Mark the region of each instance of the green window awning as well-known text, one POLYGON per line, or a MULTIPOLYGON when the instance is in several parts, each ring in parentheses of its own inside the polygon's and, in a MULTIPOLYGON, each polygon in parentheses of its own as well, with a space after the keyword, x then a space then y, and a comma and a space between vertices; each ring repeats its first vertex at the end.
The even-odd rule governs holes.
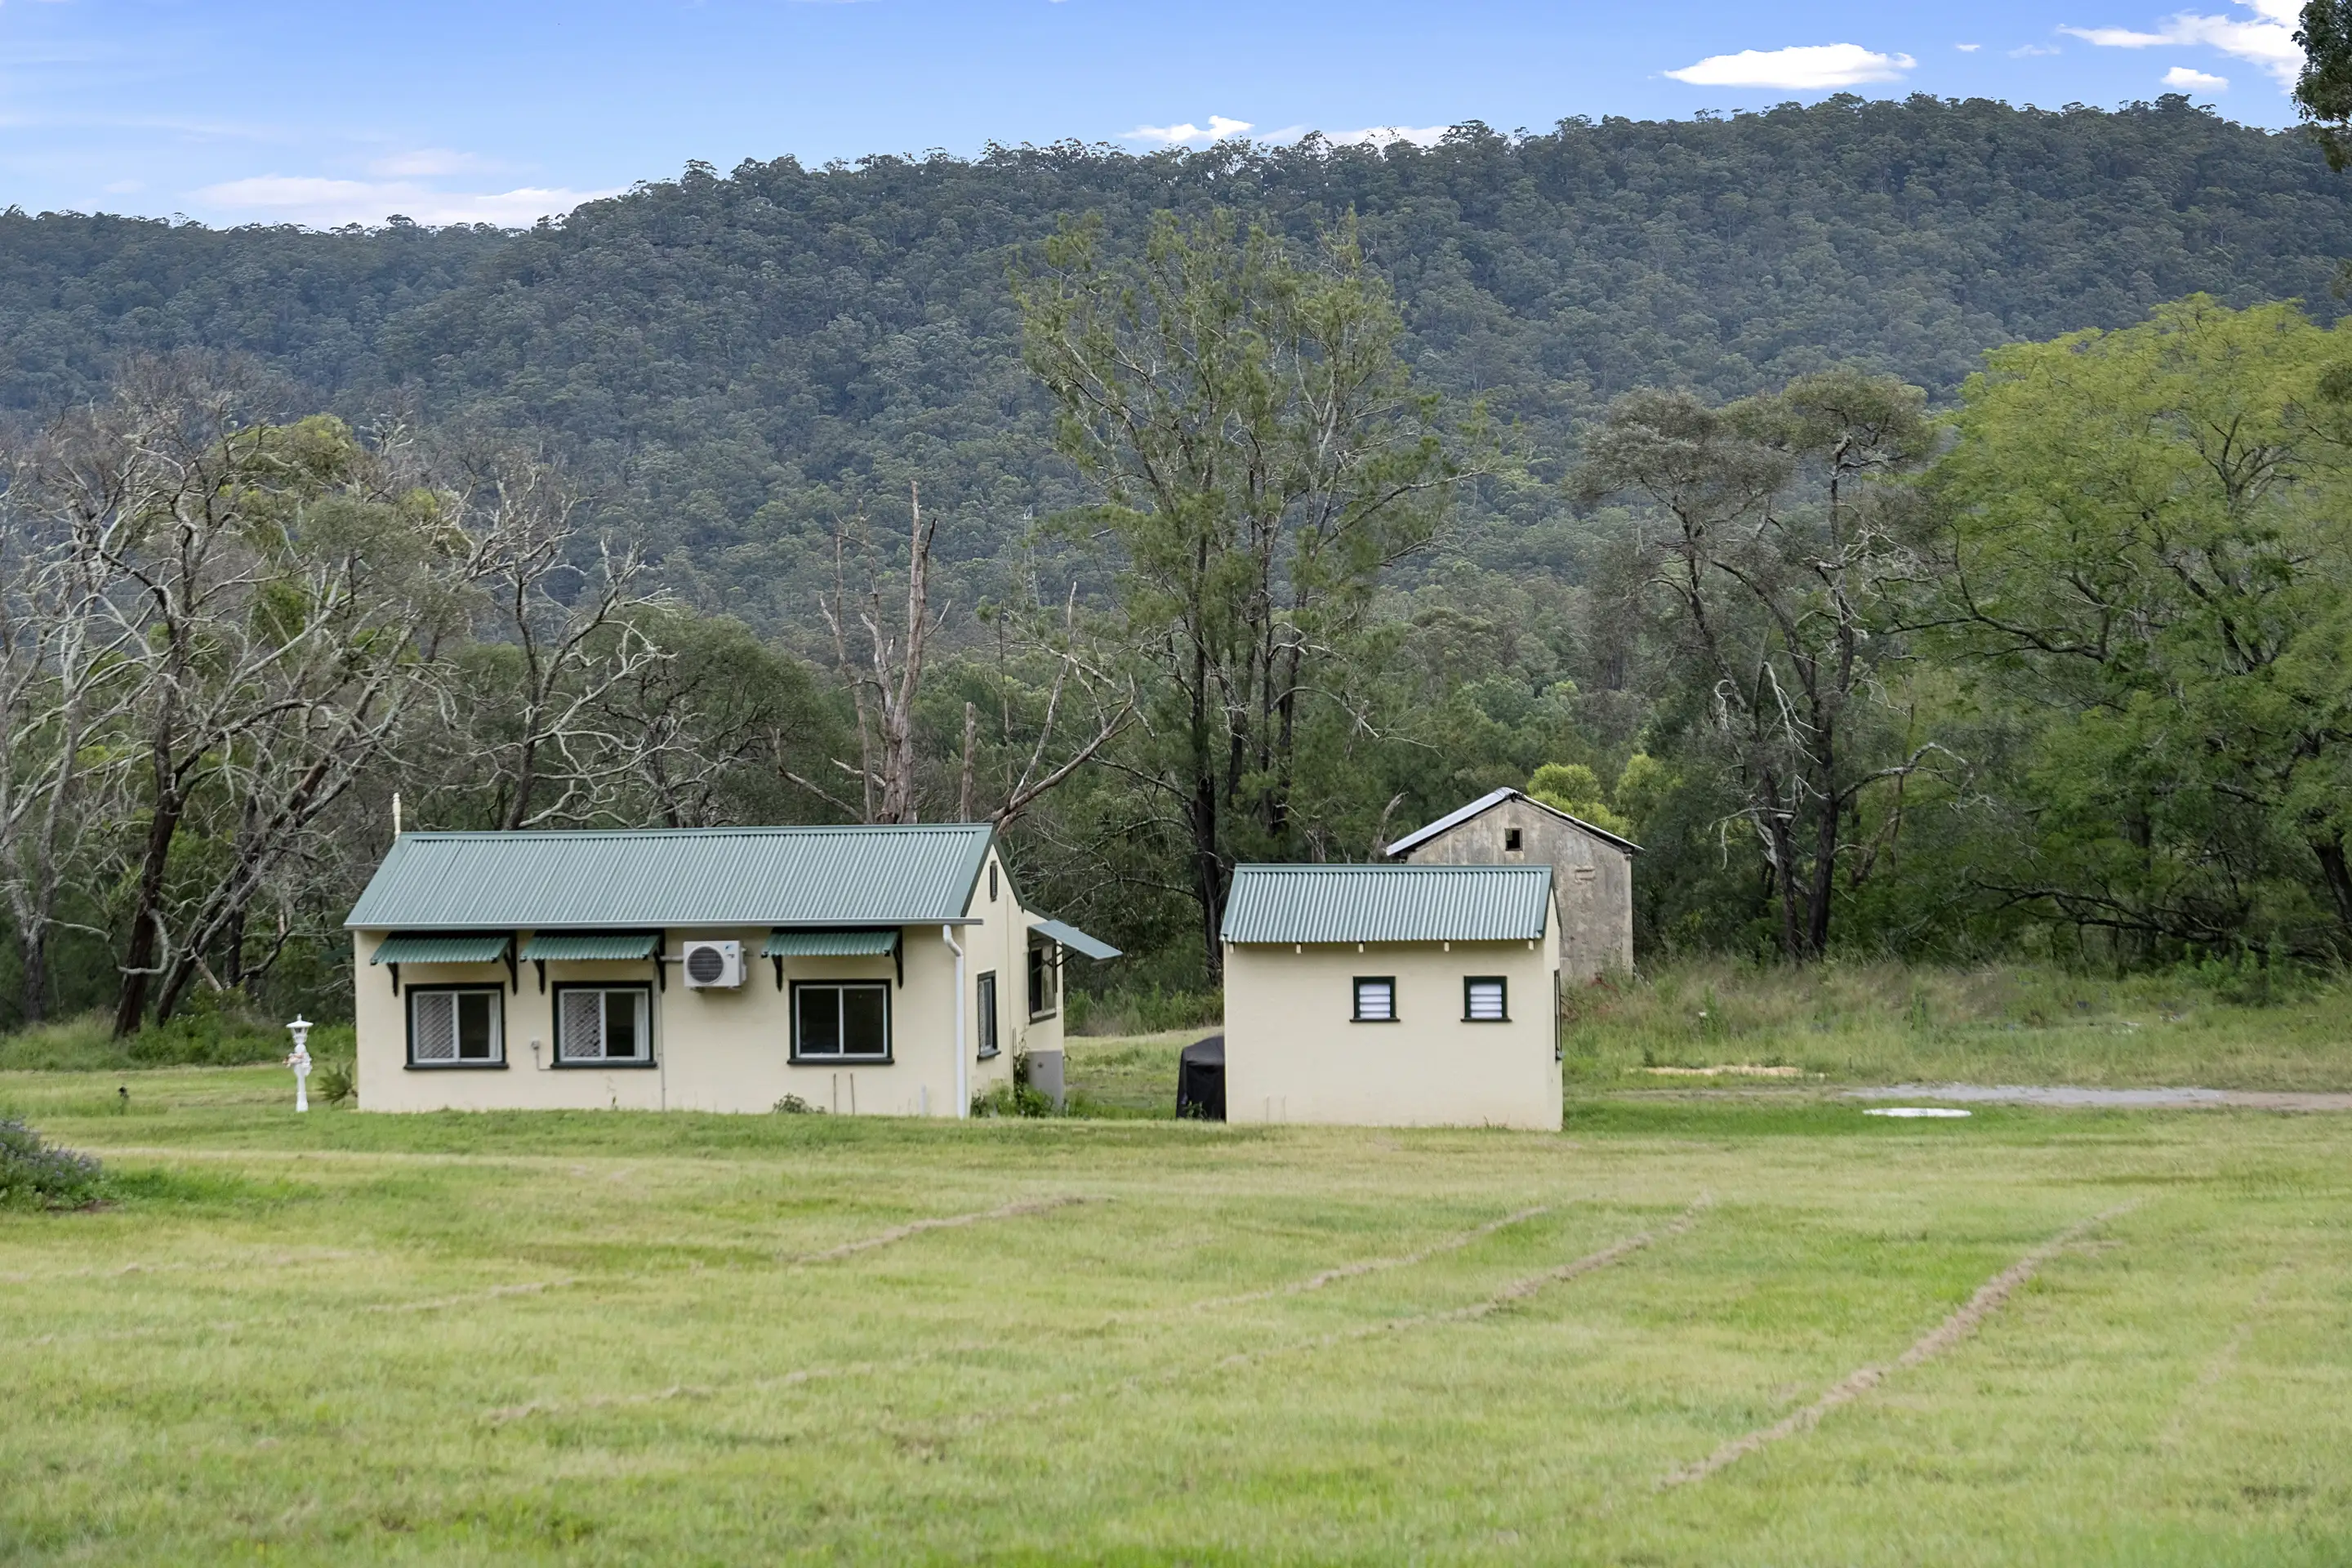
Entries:
POLYGON ((520 957, 530 962, 571 961, 643 961, 654 958, 660 939, 653 932, 557 932, 534 934, 525 944, 520 957))
POLYGON ((814 930, 780 928, 771 931, 761 955, 771 958, 887 956, 898 950, 900 935, 899 930, 814 930))
POLYGON ((1034 934, 1048 938, 1085 957, 1100 960, 1122 956, 1121 951, 1065 922, 1052 920, 1041 920, 1033 923, 1030 929, 1034 934))
POLYGON ((433 963, 475 963, 499 962, 506 959, 513 938, 508 933, 473 934, 446 934, 394 932, 387 936, 377 947, 371 963, 379 964, 433 963))

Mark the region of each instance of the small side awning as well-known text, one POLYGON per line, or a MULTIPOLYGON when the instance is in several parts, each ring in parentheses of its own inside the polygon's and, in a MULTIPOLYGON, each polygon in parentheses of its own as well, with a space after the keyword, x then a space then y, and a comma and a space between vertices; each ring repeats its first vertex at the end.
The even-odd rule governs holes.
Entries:
POLYGON ((1030 928, 1033 933, 1046 937, 1087 958, 1100 960, 1122 956, 1121 951, 1066 923, 1051 920, 1034 921, 1030 928))
POLYGON ((506 933, 473 934, 445 934, 396 932, 388 935, 378 946, 371 962, 375 964, 430 963, 467 963, 500 962, 508 957, 512 937, 506 933))
POLYGON ((520 958, 530 962, 643 961, 655 957, 659 939, 654 932, 558 932, 535 934, 525 943, 520 958))
POLYGON ((815 930, 778 928, 771 931, 761 953, 769 958, 887 956, 898 951, 900 936, 899 930, 815 930))

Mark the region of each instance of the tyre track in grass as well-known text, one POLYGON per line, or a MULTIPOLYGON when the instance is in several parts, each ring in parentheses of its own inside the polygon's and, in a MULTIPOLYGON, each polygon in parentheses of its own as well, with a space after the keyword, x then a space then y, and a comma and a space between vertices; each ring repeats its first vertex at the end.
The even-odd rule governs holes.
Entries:
MULTIPOLYGON (((1187 1364, 1156 1373, 1139 1373, 1103 1386, 1073 1391, 1021 1405, 969 1413, 950 1423, 948 1436, 962 1436, 1005 1420, 1040 1416, 1095 1399, 1113 1399, 1288 1355, 1302 1354, 1424 1327, 1477 1321, 1529 1300, 1544 1289, 1612 1267, 1662 1241, 1687 1234, 1712 1203, 1712 1194, 1703 1193, 1672 1221, 1632 1235, 1565 1263, 1508 1282, 1488 1296, 1459 1307, 1404 1315, 1230 1355, 1204 1364, 1187 1364)), ((902 1439, 915 1446, 946 1441, 909 1436, 902 1439)), ((1502 1222, 1496 1222, 1486 1230, 1500 1229, 1502 1222)))
POLYGON ((1672 1471, 1658 1482, 1660 1489, 1700 1482, 1769 1445, 1810 1430, 1830 1413, 1865 1395, 1894 1372, 1923 1364, 1967 1339, 2047 1262, 2095 1229, 2140 1206, 2137 1198, 2080 1221, 2032 1249, 1979 1288, 1969 1300, 1888 1364, 1864 1365, 1831 1386, 1811 1404, 1777 1422, 1726 1443, 1704 1459, 1672 1471))
MULTIPOLYGON (((570 1400, 533 1401, 486 1410, 481 1417, 496 1426, 533 1416, 786 1388, 819 1381, 904 1370, 962 1355, 1002 1349, 998 1341, 964 1342, 887 1360, 803 1367, 777 1376, 709 1384, 679 1384, 646 1393, 594 1394, 570 1400)), ((1507 1227, 1552 1211, 1552 1205, 1522 1209, 1446 1237, 1413 1253, 1333 1266, 1283 1286, 1250 1293, 1110 1316, 1098 1321, 1088 1332, 1142 1321, 1161 1320, 1307 1292, 1391 1268, 1407 1267, 1468 1247, 1507 1227)), ((828 1255, 849 1255, 867 1244, 832 1249, 828 1255)))
POLYGON ((2174 1412, 2158 1438, 2158 1447, 2167 1450, 2178 1449, 2196 1402, 2236 1370, 2237 1362, 2279 1283, 2294 1269, 2292 1260, 2280 1262, 2265 1272, 2242 1315, 2221 1347, 2203 1364, 2190 1385, 2183 1391, 2174 1412))
POLYGON ((784 1258, 780 1260, 794 1268, 835 1261, 936 1231, 1039 1215, 1078 1205, 1109 1201, 1104 1198, 1068 1194, 1039 1199, 1019 1201, 986 1210, 906 1222, 866 1237, 816 1251, 784 1258))

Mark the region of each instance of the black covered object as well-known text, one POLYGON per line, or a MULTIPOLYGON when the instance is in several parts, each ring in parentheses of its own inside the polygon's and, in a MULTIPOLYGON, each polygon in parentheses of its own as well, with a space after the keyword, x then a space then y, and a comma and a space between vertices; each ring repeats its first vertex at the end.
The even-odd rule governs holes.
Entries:
POLYGON ((1180 1056, 1178 1113, 1180 1118, 1223 1121, 1226 1117, 1223 1036, 1211 1036, 1183 1048, 1180 1056))

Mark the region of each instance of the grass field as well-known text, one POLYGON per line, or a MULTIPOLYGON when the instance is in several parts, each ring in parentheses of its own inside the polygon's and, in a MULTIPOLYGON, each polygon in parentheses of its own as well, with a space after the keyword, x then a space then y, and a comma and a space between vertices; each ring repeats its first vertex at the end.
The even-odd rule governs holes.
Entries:
POLYGON ((282 1071, 221 1068, 134 1074, 126 1114, 111 1075, 0 1074, 0 1098, 119 1173, 110 1207, 0 1216, 0 1558, 16 1562, 1474 1561, 1619 1563, 2334 1563, 2352 1559, 2352 1123, 2330 1116, 1983 1110, 1965 1122, 1885 1122, 1814 1093, 1649 1100, 1580 1094, 1562 1135, 1239 1128, 1114 1119, 929 1124, 812 1117, 290 1115, 282 1071))

